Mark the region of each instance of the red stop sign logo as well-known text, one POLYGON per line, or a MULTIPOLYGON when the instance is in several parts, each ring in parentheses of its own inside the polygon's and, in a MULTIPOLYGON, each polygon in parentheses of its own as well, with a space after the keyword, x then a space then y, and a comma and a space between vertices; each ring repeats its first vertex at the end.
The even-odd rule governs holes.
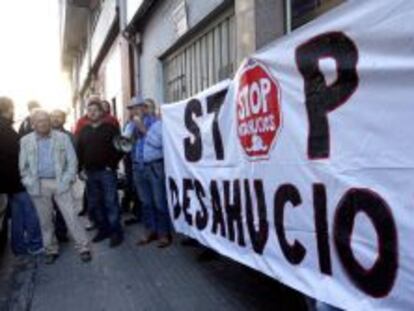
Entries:
POLYGON ((250 60, 240 76, 236 98, 237 102, 237 129, 240 142, 248 157, 253 160, 260 159, 266 159, 277 139, 277 135, 281 127, 280 88, 277 82, 263 65, 254 60, 250 60))

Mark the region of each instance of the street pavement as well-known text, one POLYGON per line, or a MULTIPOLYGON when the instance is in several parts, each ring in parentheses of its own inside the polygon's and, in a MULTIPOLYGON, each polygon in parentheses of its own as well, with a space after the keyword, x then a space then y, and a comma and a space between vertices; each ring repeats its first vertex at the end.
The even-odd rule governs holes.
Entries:
POLYGON ((198 263, 197 258, 201 249, 180 246, 180 237, 176 237, 174 245, 166 249, 158 249, 155 244, 139 247, 135 245, 135 241, 142 232, 138 225, 126 228, 126 241, 119 248, 109 249, 107 241, 93 245, 93 261, 89 263, 82 263, 70 243, 63 246, 58 260, 52 265, 45 265, 41 257, 32 259, 28 262, 18 262, 9 252, 4 255, 0 264, 0 311, 75 311, 113 311, 151 310, 158 311, 248 310, 304 310, 303 299, 296 292, 252 270, 223 257, 209 262, 198 263))

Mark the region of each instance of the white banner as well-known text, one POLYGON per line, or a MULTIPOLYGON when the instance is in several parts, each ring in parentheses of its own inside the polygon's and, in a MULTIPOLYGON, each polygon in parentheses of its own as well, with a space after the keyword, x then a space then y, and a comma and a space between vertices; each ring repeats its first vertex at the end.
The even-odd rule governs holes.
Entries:
POLYGON ((414 234, 414 86, 414 0, 366 0, 348 2, 306 26, 277 41, 244 62, 233 81, 225 81, 188 100, 163 107, 164 138, 168 197, 171 214, 176 230, 197 239, 204 244, 235 260, 260 271, 312 297, 345 309, 360 310, 414 310, 414 255, 412 238, 414 234))

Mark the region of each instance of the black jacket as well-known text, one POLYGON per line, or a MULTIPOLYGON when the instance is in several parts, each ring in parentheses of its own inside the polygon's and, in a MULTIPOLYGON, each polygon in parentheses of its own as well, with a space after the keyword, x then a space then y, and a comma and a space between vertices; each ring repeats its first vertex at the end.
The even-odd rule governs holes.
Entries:
POLYGON ((90 124, 85 126, 81 131, 77 140, 77 152, 79 163, 79 170, 102 170, 106 168, 110 168, 116 170, 119 162, 122 158, 122 154, 116 150, 113 144, 113 141, 116 136, 120 135, 120 129, 111 124, 107 123, 101 123, 98 127, 94 127, 90 124))
POLYGON ((24 191, 24 187, 21 182, 21 179, 18 165, 19 151, 20 147, 19 142, 19 136, 12 126, 12 123, 8 120, 0 116, 0 193, 5 193, 9 194, 24 191))
POLYGON ((31 122, 30 116, 29 116, 25 118, 25 119, 21 124, 18 133, 20 137, 22 137, 32 132, 33 132, 33 128, 31 122))

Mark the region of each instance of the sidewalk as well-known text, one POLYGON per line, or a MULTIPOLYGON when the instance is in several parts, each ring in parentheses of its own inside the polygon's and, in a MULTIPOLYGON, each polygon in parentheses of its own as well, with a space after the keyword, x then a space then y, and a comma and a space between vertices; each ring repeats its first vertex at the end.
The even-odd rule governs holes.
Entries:
MULTIPOLYGON (((54 265, 46 266, 39 258, 32 264, 14 269, 13 281, 10 280, 10 273, 11 257, 7 258, 9 282, 13 283, 11 295, 12 299, 7 310, 60 311, 108 311, 112 310, 121 311, 152 310, 157 311, 172 310, 176 311, 231 310, 303 310, 299 296, 276 282, 236 263, 224 258, 206 263, 197 262, 198 249, 183 247, 176 241, 172 247, 161 250, 152 245, 137 248, 134 243, 140 231, 138 225, 126 229, 126 242, 118 249, 110 249, 105 242, 94 246, 94 260, 90 263, 81 263, 71 245, 64 246, 59 259, 54 265)), ((0 282, 4 281, 5 276, 0 273, 0 282)), ((0 291, 0 311, 2 298, 0 291)))

